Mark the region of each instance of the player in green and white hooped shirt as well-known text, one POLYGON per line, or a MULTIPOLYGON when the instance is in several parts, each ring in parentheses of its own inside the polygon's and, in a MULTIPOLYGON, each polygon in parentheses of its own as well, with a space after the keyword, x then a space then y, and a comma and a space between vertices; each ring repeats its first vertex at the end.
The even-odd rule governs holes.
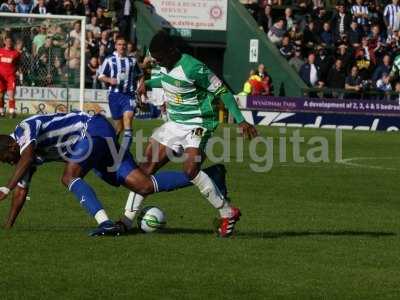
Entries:
MULTIPOLYGON (((190 55, 180 53, 174 45, 172 40, 166 32, 160 31, 153 38, 150 44, 151 55, 159 65, 165 68, 158 78, 146 81, 146 87, 157 88, 163 87, 166 98, 169 121, 155 131, 145 152, 147 161, 140 166, 145 173, 152 174, 168 162, 168 150, 179 152, 183 150, 185 156, 184 171, 190 179, 192 183, 198 187, 201 193, 220 213, 220 224, 218 230, 220 235, 224 237, 231 234, 240 216, 240 210, 230 205, 211 179, 201 168, 201 164, 205 157, 204 150, 207 142, 218 125, 218 119, 216 103, 216 99, 220 98, 229 111, 234 117, 243 133, 250 138, 257 135, 255 127, 247 123, 237 106, 235 99, 220 79, 211 72, 208 67, 190 55), (157 153, 155 158, 153 153, 157 153)), ((127 202, 124 221, 132 221, 143 200, 139 195, 131 192, 127 202)))

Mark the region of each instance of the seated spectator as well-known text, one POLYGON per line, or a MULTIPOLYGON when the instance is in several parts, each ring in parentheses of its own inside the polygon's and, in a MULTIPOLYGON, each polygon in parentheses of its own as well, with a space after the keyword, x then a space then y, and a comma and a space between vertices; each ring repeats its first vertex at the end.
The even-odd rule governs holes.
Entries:
POLYGON ((302 52, 300 47, 295 47, 294 56, 289 61, 289 65, 294 68, 294 69, 298 74, 300 71, 301 66, 305 63, 302 56, 302 52))
POLYGON ((96 16, 92 16, 90 20, 90 24, 86 25, 86 31, 92 31, 95 38, 100 38, 101 32, 101 30, 99 26, 97 26, 97 18, 96 16))
POLYGON ((282 43, 280 48, 279 49, 280 52, 283 57, 288 60, 292 57, 294 53, 294 49, 293 45, 290 40, 289 36, 284 36, 282 40, 282 43))
POLYGON ((336 59, 340 59, 343 63, 344 68, 346 73, 350 72, 351 67, 354 63, 354 58, 349 47, 345 44, 340 44, 337 49, 336 58, 336 59))
POLYGON ((361 48, 357 50, 355 63, 358 68, 358 73, 362 80, 368 80, 371 76, 371 71, 373 66, 370 60, 366 57, 365 52, 363 48, 361 48))
POLYGON ((21 0, 16 6, 16 12, 19 13, 29 14, 31 11, 33 7, 33 4, 31 0, 21 0))
POLYGON ((266 5, 265 8, 258 13, 257 22, 260 28, 264 30, 264 32, 268 33, 269 29, 273 26, 272 7, 271 5, 266 5))
POLYGON ((289 36, 291 41, 298 46, 302 44, 303 39, 304 35, 302 31, 298 22, 296 21, 295 20, 291 29, 288 33, 289 36))
POLYGON ((362 80, 358 73, 358 68, 357 66, 353 66, 351 70, 351 71, 350 75, 346 77, 345 86, 345 90, 349 92, 345 94, 347 95, 347 98, 355 97, 358 97, 360 92, 362 91, 362 80))
POLYGON ((304 31, 304 43, 306 47, 312 48, 321 42, 320 41, 320 40, 317 28, 316 29, 315 23, 314 21, 310 21, 304 31))
POLYGON ((79 0, 79 1, 76 6, 76 12, 78 15, 85 16, 87 21, 90 20, 91 16, 95 13, 96 9, 96 4, 91 0, 79 0))
POLYGON ((374 50, 370 45, 369 41, 370 41, 368 36, 364 36, 363 38, 362 36, 361 44, 357 50, 356 48, 356 54, 358 50, 363 49, 364 51, 365 58, 371 62, 374 66, 376 63, 376 59, 374 50))
POLYGON ((362 37, 361 31, 357 22, 356 21, 352 21, 350 28, 350 29, 347 34, 348 38, 349 44, 356 48, 360 46, 361 37, 362 37))
POLYGON ((45 2, 45 0, 37 0, 37 3, 35 7, 34 6, 31 13, 36 14, 42 14, 42 15, 50 13, 49 12, 49 10, 45 2))
POLYGON ((276 44, 280 44, 286 32, 285 27, 285 21, 281 19, 282 20, 277 21, 271 28, 268 33, 268 37, 272 43, 276 44))
POLYGON ((7 1, 1 4, 0 7, 0 12, 16 12, 16 5, 14 1, 15 0, 7 0, 7 1))
POLYGON ((299 74, 300 76, 306 84, 310 87, 321 87, 324 85, 323 84, 320 80, 320 68, 315 64, 316 56, 314 53, 310 53, 308 56, 307 62, 301 67, 299 74))
POLYGON ((392 86, 390 82, 390 77, 388 74, 384 73, 380 79, 376 82, 376 86, 379 92, 380 91, 386 93, 391 92, 392 90, 392 86))
POLYGON ((329 22, 325 22, 323 25, 323 30, 320 35, 321 42, 327 46, 330 47, 334 44, 334 39, 329 22))
POLYGON ((383 74, 389 74, 391 70, 391 58, 389 55, 385 55, 383 58, 382 63, 376 67, 373 73, 372 77, 372 81, 375 82, 379 79, 383 77, 383 74))

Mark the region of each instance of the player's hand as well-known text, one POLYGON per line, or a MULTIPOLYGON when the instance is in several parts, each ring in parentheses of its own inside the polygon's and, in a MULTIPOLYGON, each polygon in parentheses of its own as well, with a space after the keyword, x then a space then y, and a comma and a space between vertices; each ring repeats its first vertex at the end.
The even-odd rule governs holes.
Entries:
POLYGON ((147 92, 146 87, 144 83, 145 82, 141 82, 138 87, 137 90, 137 94, 138 94, 140 101, 142 97, 143 95, 146 99, 147 97, 147 92))
POLYGON ((114 86, 118 84, 118 80, 115 78, 110 78, 109 83, 110 85, 114 86))
POLYGON ((244 121, 245 122, 240 123, 239 126, 239 127, 241 134, 245 136, 249 139, 251 139, 257 136, 258 134, 256 128, 252 125, 244 121))

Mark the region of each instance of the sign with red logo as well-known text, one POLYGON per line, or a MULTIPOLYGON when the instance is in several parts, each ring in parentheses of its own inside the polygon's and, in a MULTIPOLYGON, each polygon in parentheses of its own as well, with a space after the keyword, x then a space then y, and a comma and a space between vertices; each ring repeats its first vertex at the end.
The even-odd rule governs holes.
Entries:
POLYGON ((150 0, 151 4, 153 7, 153 16, 160 25, 165 28, 191 29, 194 30, 207 30, 226 31, 227 26, 227 22, 228 0, 171 0, 167 1, 163 0, 150 0))

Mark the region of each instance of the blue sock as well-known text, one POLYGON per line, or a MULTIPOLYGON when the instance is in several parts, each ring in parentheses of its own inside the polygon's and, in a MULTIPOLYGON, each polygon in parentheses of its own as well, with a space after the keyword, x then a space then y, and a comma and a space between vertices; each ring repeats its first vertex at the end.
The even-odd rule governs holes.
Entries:
POLYGON ((90 215, 94 217, 98 211, 102 210, 103 208, 94 191, 84 180, 80 178, 75 178, 77 179, 73 180, 69 186, 69 190, 74 194, 76 198, 80 203, 87 211, 90 215))
POLYGON ((192 184, 189 178, 184 172, 174 171, 163 171, 151 176, 152 181, 153 181, 155 192, 171 191, 177 189, 181 188, 186 187, 192 184))
POLYGON ((122 145, 124 148, 125 146, 128 152, 130 148, 132 143, 133 133, 132 129, 125 129, 124 132, 122 141, 122 145))

